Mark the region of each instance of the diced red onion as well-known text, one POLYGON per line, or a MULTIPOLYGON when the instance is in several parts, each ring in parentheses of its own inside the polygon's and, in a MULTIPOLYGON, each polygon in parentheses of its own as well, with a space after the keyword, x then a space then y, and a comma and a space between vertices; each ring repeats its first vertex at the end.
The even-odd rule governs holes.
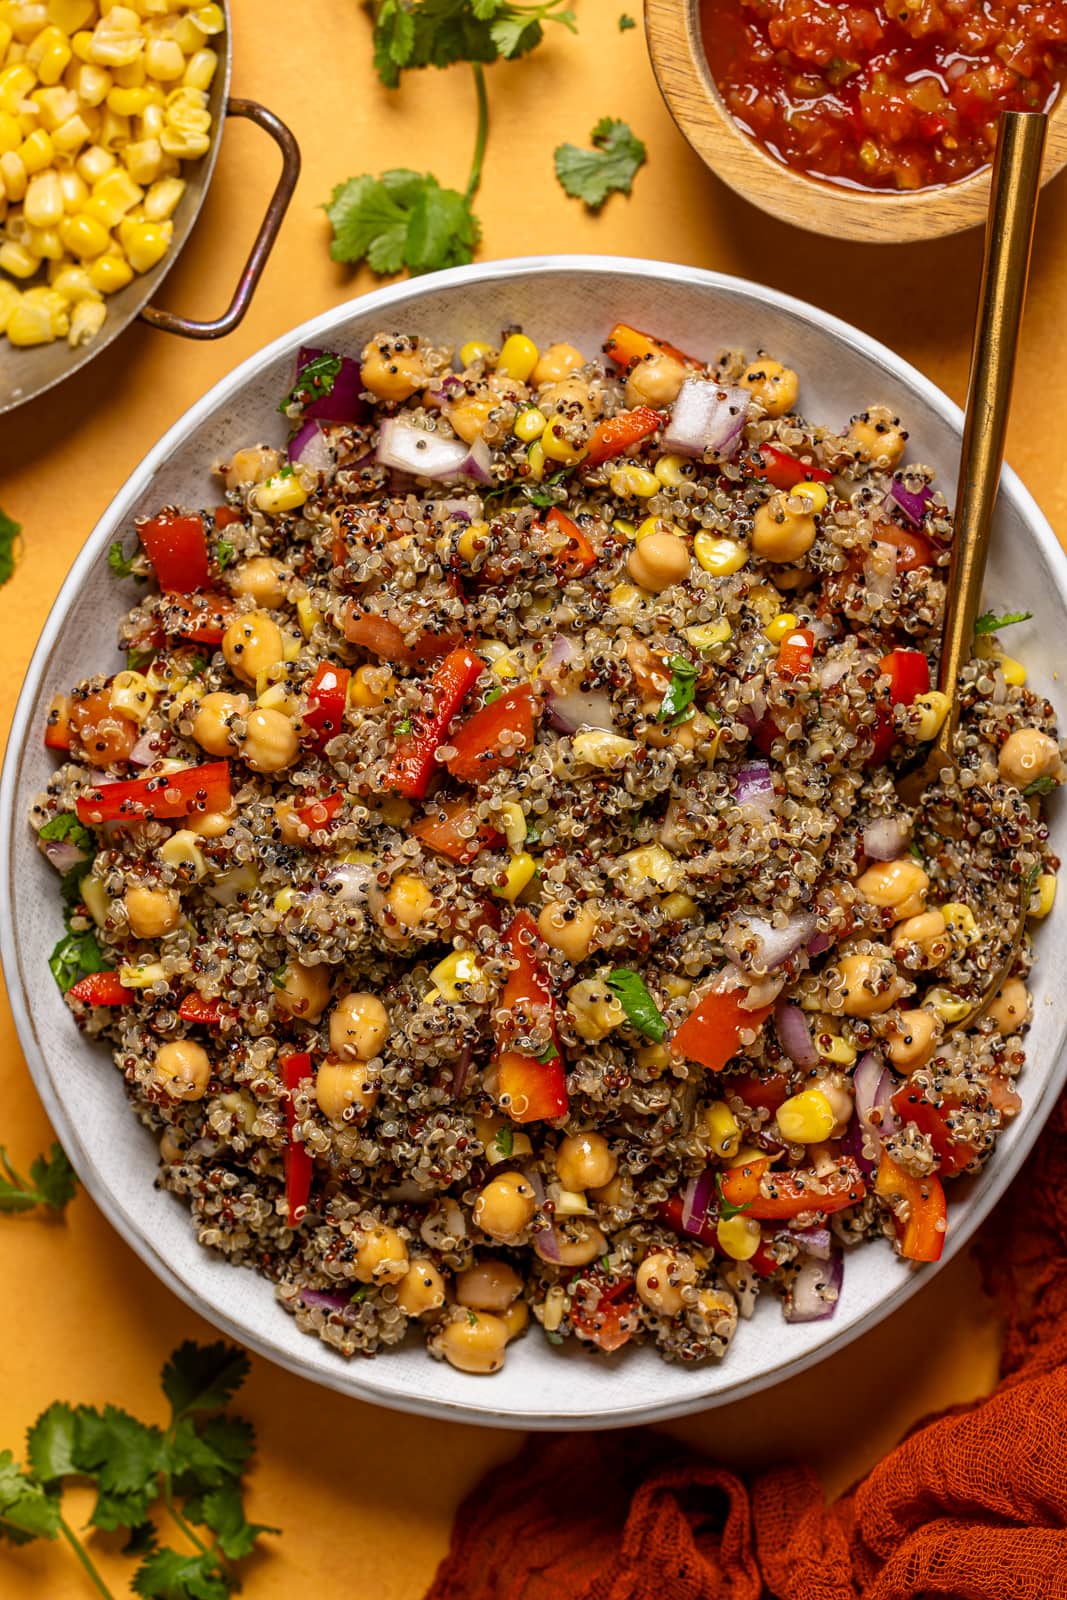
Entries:
POLYGON ((531 1163, 523 1169, 523 1175, 530 1184, 538 1207, 542 1207, 545 1200, 545 1191, 543 1181, 540 1173, 535 1165, 531 1163))
POLYGON ((789 1281, 785 1297, 784 1314, 786 1322, 795 1323, 809 1322, 831 1318, 836 1310, 843 1282, 843 1260, 841 1254, 834 1252, 828 1261, 814 1257, 802 1258, 799 1267, 789 1281))
POLYGON ((883 599, 891 597, 897 580, 895 547, 886 542, 875 539, 873 549, 864 560, 863 571, 866 588, 869 593, 883 599))
POLYGON ((898 479, 894 478, 890 486, 885 503, 887 508, 897 507, 907 521, 918 528, 924 519, 928 504, 934 494, 930 485, 926 485, 917 493, 907 489, 898 479))
POLYGON ((133 765, 141 767, 148 767, 161 758, 160 736, 158 732, 141 734, 134 744, 127 759, 133 765))
POLYGON ((827 933, 818 930, 809 941, 806 947, 807 954, 812 957, 822 954, 831 947, 832 940, 827 933))
POLYGON ((479 437, 471 446, 459 439, 451 439, 418 427, 396 416, 382 421, 375 458, 383 466, 419 477, 440 481, 451 481, 465 477, 484 483, 492 483, 489 451, 485 441, 479 437))
POLYGON ((734 956, 746 956, 742 963, 743 970, 758 973, 772 971, 783 964, 806 945, 815 930, 815 917, 809 913, 793 913, 784 928, 777 928, 769 921, 753 914, 743 914, 733 918, 727 927, 723 943, 734 956), (751 962, 746 958, 754 941, 756 948, 751 962))
POLYGON ((850 653, 842 652, 835 656, 829 657, 816 664, 815 674, 821 690, 830 689, 847 676, 856 658, 850 653))
MULTIPOLYGON (((363 387, 360 364, 352 357, 341 357, 341 365, 330 392, 311 401, 304 409, 304 418, 326 423, 361 423, 368 418, 368 404, 361 398, 363 387)), ((331 352, 303 346, 297 354, 296 382, 305 367, 313 360, 331 352)))
POLYGON ((682 1227, 684 1231, 698 1237, 707 1221, 709 1207, 716 1190, 715 1172, 711 1169, 706 1169, 687 1183, 682 1196, 682 1227))
POLYGON ((44 840, 43 852, 50 864, 62 875, 90 859, 80 848, 68 839, 62 840, 44 840))
POLYGON ((342 862, 330 870, 323 881, 323 888, 337 904, 356 904, 366 897, 374 871, 373 867, 368 863, 342 862))
POLYGON ((842 1152, 854 1159, 865 1177, 869 1177, 876 1171, 877 1159, 868 1154, 867 1145, 872 1139, 880 1145, 877 1135, 867 1127, 858 1115, 853 1115, 850 1119, 841 1143, 842 1152))
POLYGON ((663 438, 663 449, 694 458, 709 454, 725 459, 735 452, 747 420, 751 396, 746 389, 723 386, 713 380, 690 378, 683 383, 673 407, 671 418, 663 438))
POLYGON ((883 1139, 899 1128, 899 1120, 891 1107, 891 1098, 895 1088, 895 1080, 875 1051, 868 1051, 860 1059, 853 1070, 853 1090, 857 1117, 883 1139))
POLYGON ((812 1229, 784 1229, 785 1236, 793 1242, 808 1256, 821 1261, 830 1260, 832 1252, 832 1239, 829 1229, 824 1228, 812 1229))
POLYGON ((819 1057, 806 1016, 801 1007, 782 999, 775 1010, 775 1027, 780 1046, 793 1063, 803 1068, 811 1068, 818 1065, 819 1057))
POLYGON ((612 704, 607 694, 601 691, 592 691, 584 693, 578 691, 550 692, 546 701, 548 716, 553 727, 564 733, 574 733, 583 728, 615 732, 616 728, 612 704))
POLYGON ((315 471, 328 472, 334 463, 327 439, 318 422, 306 418, 289 443, 288 452, 290 463, 301 464, 315 471))
POLYGON ((737 804, 747 806, 769 820, 773 813, 774 787, 769 765, 766 761, 756 760, 739 766, 734 775, 737 804))
POLYGON ((438 503, 437 509, 443 512, 450 518, 468 523, 479 518, 482 509, 481 500, 477 497, 470 497, 463 499, 457 498, 447 499, 438 503))
POLYGON ((537 1254, 544 1260, 550 1263, 558 1265, 562 1264, 561 1257, 559 1239, 554 1226, 533 1233, 531 1241, 537 1254))
POLYGON ((876 861, 896 860, 907 847, 911 831, 909 820, 902 816, 889 816, 875 819, 864 829, 862 841, 864 851, 869 858, 876 861))
POLYGON ((553 667, 563 665, 575 656, 576 650, 572 641, 564 635, 560 634, 555 636, 545 661, 546 666, 553 667))
POLYGON ((458 374, 448 373, 442 375, 428 392, 429 398, 439 406, 443 406, 450 403, 466 391, 466 386, 463 380, 458 374))
POLYGON ((460 1100, 469 1077, 473 1056, 473 1051, 471 1045, 466 1045, 458 1058, 454 1069, 451 1090, 453 1100, 460 1100))
POLYGON ((323 1291, 304 1288, 300 1289, 300 1299, 307 1306, 325 1309, 330 1311, 343 1312, 347 1310, 350 1302, 347 1297, 323 1291))

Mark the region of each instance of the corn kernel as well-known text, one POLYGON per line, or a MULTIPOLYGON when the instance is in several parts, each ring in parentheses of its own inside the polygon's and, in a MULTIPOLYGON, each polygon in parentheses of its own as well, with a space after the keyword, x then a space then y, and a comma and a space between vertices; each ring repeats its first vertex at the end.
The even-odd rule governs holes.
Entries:
POLYGON ((79 892, 82 900, 96 925, 102 929, 106 927, 110 911, 110 902, 103 880, 91 873, 79 881, 79 892))
POLYGON ((159 856, 165 863, 191 875, 198 882, 207 874, 207 863, 200 846, 199 836, 188 829, 179 829, 159 848, 159 856))
POLYGON ((789 492, 790 496, 805 497, 811 504, 813 513, 820 514, 825 510, 829 499, 828 491, 823 483, 812 481, 804 481, 794 486, 789 492))
POLYGON ((0 277, 0 334, 5 328, 8 320, 21 299, 20 291, 6 278, 0 277))
POLYGON ((89 342, 99 333, 106 319, 107 311, 102 301, 85 298, 78 301, 73 305, 70 315, 70 324, 67 336, 68 345, 73 349, 89 342))
POLYGON ((31 98, 33 103, 37 108, 41 123, 49 131, 53 131, 78 111, 77 97, 64 86, 57 85, 34 90, 31 98))
POLYGON ((664 487, 673 488, 679 487, 688 480, 691 474, 688 463, 684 457, 672 454, 659 457, 654 466, 655 476, 664 487))
POLYGON ((784 612, 770 622, 764 629, 765 637, 773 644, 780 644, 783 639, 798 627, 798 620, 794 613, 784 612))
POLYGON ((27 279, 34 276, 40 265, 39 259, 33 255, 24 245, 6 240, 0 247, 0 269, 13 277, 27 279))
POLYGON ((70 37, 83 28, 94 18, 96 10, 95 0, 48 0, 47 13, 49 21, 70 37))
MULTIPOLYGON (((46 307, 26 303, 24 298, 13 310, 6 325, 6 336, 14 346, 29 347, 54 342, 57 336, 52 317, 46 307)), ((4 252, 0 249, 0 258, 4 252)))
POLYGON ((49 317, 53 334, 57 337, 65 336, 69 329, 69 310, 67 302, 53 290, 42 285, 26 290, 23 296, 23 306, 41 307, 49 317))
POLYGON ((315 627, 322 619, 322 613, 314 606, 309 597, 305 595, 300 597, 296 603, 297 618, 302 633, 305 639, 310 637, 315 627))
POLYGON ((91 261, 87 269, 90 280, 94 288, 107 296, 124 288, 134 278, 133 269, 121 255, 98 255, 91 261))
POLYGON ((546 428, 547 420, 543 414, 537 407, 525 407, 518 412, 513 427, 513 434, 524 442, 530 443, 539 438, 546 428))
POLYGON ((1056 897, 1057 881, 1054 873, 1044 873, 1037 876, 1028 911, 1029 916, 1040 919, 1046 917, 1052 909, 1056 897))
POLYGON ((306 502, 307 494, 298 476, 291 472, 285 475, 279 474, 266 480, 258 486, 255 492, 255 503, 261 511, 273 515, 298 508, 306 502))
POLYGON ((732 635, 731 625, 723 619, 716 622, 689 627, 684 630, 686 639, 697 649, 703 651, 710 650, 728 641, 732 635))
POLYGON ((543 479, 545 466, 545 450, 540 438, 528 447, 527 460, 529 470, 528 477, 533 481, 539 482, 543 479))
POLYGON ((976 943, 980 937, 978 925, 971 909, 964 903, 950 902, 943 905, 941 909, 948 931, 968 945, 976 943))
POLYGON ((28 175, 43 172, 52 166, 55 154, 52 138, 46 130, 39 128, 25 138, 18 152, 28 175))
POLYGON ((276 893, 273 902, 273 907, 275 911, 282 915, 286 914, 292 907, 295 897, 295 889, 288 887, 276 893))
POLYGON ((22 200, 26 192, 27 182, 26 170, 20 155, 13 150, 0 154, 0 178, 2 182, 4 195, 8 201, 16 202, 22 200))
MULTIPOLYGON (((129 176, 139 186, 156 186, 162 169, 163 153, 158 139, 150 137, 142 140, 132 141, 123 148, 122 157, 129 176)), ((146 219, 152 221, 162 220, 169 212, 149 215, 146 195, 145 212, 146 219)), ((178 180, 160 180, 166 182, 179 182, 179 194, 184 185, 178 180)))
POLYGON ((1027 670, 1017 659, 1007 656, 999 657, 998 664, 1006 682, 1013 686, 1023 686, 1027 680, 1027 670))
POLYGON ((154 92, 145 86, 130 88, 115 86, 109 92, 106 98, 106 108, 118 116, 130 118, 141 115, 150 104, 158 102, 158 91, 154 92))
POLYGON ((815 1038, 816 1049, 821 1060, 840 1065, 851 1065, 856 1059, 857 1051, 841 1036, 824 1031, 816 1033, 815 1038))
MULTIPOLYGON (((160 105, 152 101, 144 110, 136 120, 136 131, 138 140, 154 139, 158 142, 167 122, 165 109, 160 105)), ((165 167, 168 162, 173 163, 176 171, 178 164, 175 157, 163 157, 160 145, 162 159, 165 167)))
POLYGON ((483 364, 491 363, 495 353, 493 347, 484 341, 472 340, 467 342, 460 348, 459 355, 461 366, 465 369, 473 366, 479 362, 483 364))
POLYGON ((212 35, 223 32, 225 28, 225 18, 220 5, 214 3, 203 6, 192 12, 192 19, 200 30, 207 35, 212 35))
POLYGON ((23 207, 23 216, 30 227, 46 229, 56 226, 64 216, 63 197, 58 175, 53 169, 35 173, 29 181, 23 207))
POLYGON ((155 701, 155 695, 146 678, 139 672, 129 670, 116 674, 109 693, 110 706, 138 723, 144 721, 151 712, 155 701))
POLYGON ((207 153, 210 146, 210 138, 208 132, 185 131, 166 126, 159 135, 160 143, 165 154, 176 156, 180 159, 197 159, 207 153))
POLYGON ((637 742, 600 729, 580 731, 573 736, 572 743, 573 754, 578 761, 606 770, 619 769, 638 748, 637 742))
POLYGON ((515 656, 512 651, 506 649, 495 654, 491 664, 491 669, 494 676, 501 681, 505 681, 517 678, 519 674, 518 664, 515 656))
POLYGON ((81 62, 88 63, 91 59, 90 54, 93 42, 93 34, 89 29, 81 28, 71 36, 71 46, 74 57, 81 62))
POLYGON ((936 737, 947 717, 950 707, 950 702, 947 696, 937 689, 916 696, 912 704, 920 709, 920 720, 917 732, 918 739, 922 742, 929 742, 936 737))
POLYGON ((161 259, 169 247, 173 234, 173 224, 169 222, 159 223, 142 223, 132 224, 128 237, 122 237, 126 255, 135 272, 145 273, 161 259))
POLYGON ((144 210, 146 221, 159 222, 170 219, 187 187, 184 180, 173 178, 165 178, 153 183, 145 195, 144 210))
POLYGON ((709 1142, 714 1153, 720 1156, 734 1156, 740 1147, 741 1131, 739 1123, 727 1104, 722 1101, 716 1101, 704 1109, 704 1120, 709 1142))
POLYGON ((928 991, 924 999, 924 1006, 932 1010, 947 1024, 959 1022, 968 1016, 974 1008, 973 1003, 939 986, 928 991))
POLYGON ((483 982, 484 974, 471 951, 453 951, 442 959, 428 974, 438 994, 452 1003, 464 1000, 466 987, 483 982))
POLYGON ((273 682, 259 691, 259 684, 261 675, 257 676, 257 705, 264 709, 276 709, 291 717, 295 716, 298 706, 298 701, 284 682, 273 682))
POLYGON ((650 882, 671 893, 678 887, 681 876, 681 869, 677 860, 663 845, 645 845, 624 853, 617 859, 627 881, 635 887, 644 887, 650 882))
POLYGON ((492 885, 493 894, 509 901, 514 901, 533 879, 538 871, 538 864, 534 857, 524 850, 513 857, 506 870, 506 882, 502 885, 492 885))
POLYGON ((612 494, 619 498, 650 498, 659 492, 661 485, 655 473, 639 467, 618 467, 611 474, 609 483, 612 494))
POLYGON ((807 1144, 818 1143, 828 1138, 836 1120, 834 1111, 827 1097, 819 1089, 805 1090, 785 1100, 779 1107, 777 1113, 777 1125, 784 1138, 790 1142, 807 1144))
POLYGON ((675 976, 665 976, 662 980, 662 987, 669 998, 680 998, 689 994, 693 987, 693 981, 675 976))
POLYGON ((80 259, 90 259, 103 253, 111 242, 107 228, 95 218, 83 212, 64 217, 59 226, 60 236, 65 247, 80 259))
POLYGON ((214 50, 204 49, 194 53, 184 65, 183 82, 187 86, 206 92, 210 87, 217 69, 219 57, 214 50))
POLYGON ((705 531, 696 533, 693 542, 694 554, 703 570, 714 576, 727 576, 742 569, 748 560, 748 550, 745 545, 736 541, 715 536, 705 531))
POLYGON ((116 165, 116 158, 112 153, 94 144, 80 154, 75 161, 75 171, 88 185, 93 185, 116 165))
POLYGON ((530 377, 539 358, 539 351, 533 341, 521 334, 516 333, 509 336, 505 341, 498 360, 497 370, 503 375, 524 383, 530 377))
POLYGON ((751 1258, 760 1246, 762 1235, 758 1221, 742 1213, 716 1222, 716 1236, 717 1242, 723 1253, 737 1261, 745 1261, 751 1258))
MULTIPOLYGON (((186 61, 179 45, 175 40, 164 38, 150 38, 146 43, 144 53, 144 64, 147 77, 162 82, 172 82, 182 78, 186 71, 186 61)), ((205 88, 209 85, 197 83, 197 87, 205 88)), ((185 82, 189 81, 186 75, 185 82)))
POLYGON ((90 126, 83 116, 76 114, 67 119, 53 130, 52 138, 56 152, 61 155, 70 156, 91 138, 90 126))
POLYGON ((119 969, 120 982, 130 989, 146 989, 161 981, 167 981, 166 970, 160 961, 138 965, 124 964, 119 969))
POLYGON ((528 828, 527 819, 522 807, 518 802, 505 802, 501 807, 501 823, 508 845, 515 854, 521 853, 525 844, 528 828))
POLYGON ((547 458, 565 465, 573 465, 582 460, 588 453, 588 445, 575 446, 560 430, 570 425, 564 418, 556 418, 548 423, 538 443, 547 458))
POLYGON ((618 584, 610 592, 608 598, 612 607, 623 610, 634 609, 645 599, 649 597, 647 592, 632 584, 618 584))
POLYGON ((303 641, 301 633, 297 630, 282 628, 283 658, 285 662, 290 663, 298 659, 303 648, 303 641))
POLYGON ((118 114, 105 106, 96 137, 98 143, 106 149, 113 150, 121 148, 130 141, 131 131, 129 118, 118 114))
POLYGON ((616 518, 612 524, 612 529, 619 537, 631 541, 636 540, 637 528, 635 523, 627 519, 616 518))
POLYGON ((554 1216, 565 1216, 592 1215, 592 1209, 589 1205, 586 1196, 583 1192, 561 1189, 553 1192, 555 1210, 554 1216))
POLYGON ((0 109, 12 114, 17 113, 21 103, 30 93, 36 82, 36 76, 32 68, 22 62, 14 62, 0 70, 0 109))
POLYGON ((676 525, 662 518, 654 516, 648 516, 637 527, 634 534, 634 542, 639 542, 653 534, 660 533, 668 533, 680 539, 686 538, 684 531, 676 525))
POLYGON ((27 54, 27 63, 35 67, 39 81, 46 86, 54 86, 59 82, 72 58, 72 50, 69 43, 58 28, 44 28, 34 41, 27 54))
POLYGON ((19 123, 15 117, 6 111, 0 111, 0 153, 18 151, 23 143, 23 133, 19 123))
POLYGON ((119 64, 113 67, 112 74, 115 85, 126 89, 143 87, 146 81, 143 54, 137 57, 131 62, 119 64))
POLYGON ((696 914, 698 908, 695 900, 689 894, 682 892, 675 892, 665 896, 660 902, 660 909, 669 920, 688 920, 696 914))

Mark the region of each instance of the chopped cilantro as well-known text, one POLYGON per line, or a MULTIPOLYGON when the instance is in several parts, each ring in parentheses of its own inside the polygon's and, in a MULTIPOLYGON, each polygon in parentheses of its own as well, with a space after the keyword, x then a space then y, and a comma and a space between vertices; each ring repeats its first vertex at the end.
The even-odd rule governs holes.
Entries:
POLYGON ((21 526, 0 509, 0 585, 6 583, 13 575, 15 566, 16 550, 21 532, 21 526))
POLYGON ((280 413, 287 414, 290 408, 298 406, 302 409, 314 401, 327 397, 331 394, 342 365, 342 358, 338 355, 325 352, 307 363, 301 368, 293 387, 278 407, 280 413))
POLYGON ((626 968, 616 968, 607 977, 607 986, 618 999, 631 1025, 640 1033, 660 1044, 666 1038, 666 1023, 653 997, 642 979, 636 972, 626 968))
POLYGON ((635 29, 637 25, 635 19, 627 13, 622 13, 618 19, 618 28, 620 32, 623 32, 635 29))
POLYGON ((39 837, 47 841, 68 841, 89 856, 95 853, 94 836, 81 822, 74 812, 61 812, 44 824, 39 832, 39 837))
POLYGON ((982 614, 976 621, 974 631, 976 637, 996 632, 1000 629, 1031 619, 1034 613, 1028 611, 1010 612, 999 616, 991 610, 982 614))
POLYGON ((513 1152, 514 1139, 513 1130, 509 1127, 502 1127, 497 1130, 493 1143, 495 1151, 503 1159, 509 1159, 513 1152))
POLYGON ((1022 790, 1023 796, 1042 795, 1047 795, 1059 786, 1056 779, 1047 774, 1035 779, 1022 790))
POLYGON ((150 647, 139 648, 131 647, 126 653, 127 669, 131 671, 139 671, 144 667, 150 665, 155 658, 156 652, 154 648, 150 647))
POLYGON ((719 1193, 719 1207, 718 1218, 722 1221, 727 1221, 749 1210, 752 1202, 750 1201, 738 1206, 726 1200, 722 1190, 722 1174, 716 1174, 716 1183, 719 1193))
POLYGON ((670 685, 662 701, 657 716, 657 721, 669 721, 671 726, 676 726, 692 717, 696 686, 701 670, 700 666, 690 662, 683 657, 675 655, 670 658, 672 677, 670 685))
POLYGON ((504 692, 503 687, 499 686, 494 686, 485 692, 482 698, 483 702, 483 706, 487 706, 501 698, 504 692))
POLYGON ((127 558, 124 554, 122 541, 114 541, 110 547, 107 559, 108 568, 114 576, 121 578, 130 577, 133 573, 133 558, 127 558))
POLYGON ((408 717, 401 720, 396 726, 396 735, 403 736, 410 734, 412 730, 412 719, 408 717))
POLYGON ((190 676, 201 676, 206 672, 209 664, 208 658, 201 654, 197 653, 191 659, 188 664, 187 671, 190 676))
POLYGON ((223 571, 234 558, 235 554, 235 547, 233 543, 223 538, 219 538, 216 542, 216 561, 219 572, 223 571))
POLYGON ((647 149, 625 122, 605 117, 598 122, 591 133, 592 151, 569 144, 557 146, 554 158, 557 178, 567 194, 582 201, 593 210, 598 210, 612 192, 630 193, 635 175, 647 158, 647 149))
POLYGON ((554 1043, 550 1043, 543 1051, 536 1056, 537 1061, 541 1064, 547 1064, 559 1057, 559 1051, 554 1043))
POLYGON ((106 964, 92 929, 79 933, 68 931, 58 942, 49 958, 49 967, 61 991, 65 993, 76 983, 89 974, 105 970, 106 964))

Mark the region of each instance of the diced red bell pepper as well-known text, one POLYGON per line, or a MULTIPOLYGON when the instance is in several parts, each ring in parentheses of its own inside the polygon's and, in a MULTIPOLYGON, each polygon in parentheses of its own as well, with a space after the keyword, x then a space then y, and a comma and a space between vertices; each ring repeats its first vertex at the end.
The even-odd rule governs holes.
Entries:
POLYGON ((789 1095, 789 1084, 786 1075, 776 1072, 763 1077, 753 1071, 745 1074, 725 1076, 719 1086, 722 1092, 735 1095, 750 1109, 767 1109, 772 1115, 789 1095))
POLYGON ((215 509, 214 516, 215 529, 220 532, 234 524, 243 524, 245 519, 238 511, 228 505, 220 505, 215 509))
POLYGON ((814 633, 806 628, 798 628, 787 634, 780 642, 776 668, 778 676, 788 679, 793 679, 810 673, 814 653, 815 639, 814 633))
POLYGON ((752 1256, 748 1258, 747 1265, 761 1277, 769 1277, 779 1269, 780 1264, 770 1252, 766 1241, 762 1241, 752 1256))
POLYGON ((1007 1120, 1018 1114, 1022 1107, 1022 1100, 1009 1079, 999 1073, 994 1073, 990 1075, 989 1096, 994 1109, 1000 1113, 1002 1120, 1007 1120))
POLYGON ((828 1215, 859 1203, 866 1193, 866 1185, 857 1163, 850 1158, 841 1157, 832 1171, 824 1176, 810 1170, 774 1172, 770 1178, 774 1193, 769 1196, 762 1193, 761 1182, 770 1167, 768 1162, 760 1161, 729 1169, 721 1177, 721 1190, 724 1201, 733 1206, 743 1207, 747 1215, 759 1220, 787 1220, 807 1211, 828 1215))
POLYGON ((755 475, 764 477, 774 488, 785 491, 792 489, 803 482, 830 483, 834 475, 825 469, 802 462, 786 452, 771 444, 764 444, 760 447, 759 456, 753 458, 752 463, 755 475))
POLYGON ((657 339, 626 324, 619 323, 613 327, 604 348, 605 354, 612 363, 624 370, 628 370, 635 362, 664 354, 687 366, 698 367, 703 364, 668 342, 657 339))
POLYGON ((312 831, 319 831, 327 827, 338 815, 344 805, 344 791, 337 791, 311 801, 303 806, 296 808, 295 814, 300 821, 312 831))
POLYGON ((409 646, 400 627, 388 618, 375 613, 363 611, 356 602, 351 602, 343 620, 343 630, 347 639, 386 661, 411 667, 422 666, 447 654, 462 644, 462 636, 457 632, 442 633, 424 632, 414 645, 409 646))
POLYGON ((773 1004, 748 1010, 741 1003, 749 992, 743 985, 727 988, 717 984, 702 999, 677 1030, 671 1041, 672 1049, 712 1071, 721 1071, 728 1061, 741 1050, 740 1036, 743 1031, 758 1032, 773 1008, 773 1004))
POLYGON ((303 717, 304 727, 311 730, 307 742, 320 754, 325 746, 342 729, 351 673, 348 668, 336 666, 328 662, 320 662, 307 690, 308 705, 303 717))
POLYGON ((284 1159, 289 1228, 297 1227, 306 1213, 314 1167, 314 1162, 303 1141, 295 1138, 294 1133, 296 1121, 293 1098, 301 1083, 312 1075, 310 1053, 303 1052, 287 1055, 281 1059, 283 1078, 287 1092, 285 1107, 288 1139, 284 1159))
POLYGON ((640 406, 599 422, 592 432, 584 462, 590 466, 596 466, 623 453, 633 450, 644 440, 653 435, 666 424, 666 417, 654 409, 646 406, 640 406))
POLYGON ((675 1194, 657 1207, 659 1218, 677 1233, 687 1238, 694 1238, 707 1245, 714 1247, 717 1239, 715 1220, 711 1218, 706 1219, 695 1231, 684 1226, 683 1219, 684 1210, 682 1196, 675 1194))
MULTIPOLYGON (((910 649, 895 649, 880 660, 880 673, 890 679, 890 699, 893 704, 911 705, 918 695, 928 692, 930 687, 929 664, 923 652, 910 649)), ((882 708, 876 724, 872 749, 872 761, 877 764, 885 761, 896 739, 896 734, 890 714, 882 708)))
POLYGON ((179 1018, 194 1024, 209 1027, 218 1026, 225 1016, 234 1016, 234 1009, 217 998, 204 998, 196 991, 192 991, 184 997, 179 1007, 179 1018))
POLYGON ((233 619, 234 607, 229 597, 218 593, 203 593, 189 596, 168 596, 168 602, 161 612, 161 620, 168 635, 176 636, 191 642, 217 646, 221 644, 225 631, 233 619))
POLYGON ((513 917, 502 942, 510 959, 511 968, 499 1001, 500 1008, 515 1014, 520 1028, 532 1026, 537 1019, 535 1013, 548 1007, 553 1009, 555 1002, 549 974, 535 952, 541 940, 537 925, 529 912, 520 909, 513 917))
POLYGON ((208 548, 203 520, 199 514, 180 514, 163 511, 155 517, 138 524, 137 531, 142 547, 153 567, 161 590, 168 594, 190 595, 207 587, 209 576, 208 548))
POLYGON ((450 774, 461 781, 478 783, 504 767, 513 765, 533 747, 535 718, 540 708, 536 693, 526 685, 510 691, 477 712, 448 737, 456 752, 446 763, 450 774))
POLYGON ((939 1173, 942 1178, 956 1176, 973 1160, 978 1152, 974 1145, 956 1138, 948 1125, 948 1118, 960 1109, 961 1103, 957 1096, 944 1095, 939 1106, 925 1099, 920 1091, 905 1084, 892 1097, 892 1108, 902 1120, 910 1123, 929 1138, 931 1147, 939 1162, 939 1173))
POLYGON ((424 798, 436 768, 435 752, 445 741, 451 722, 484 668, 482 661, 465 647, 449 653, 433 671, 428 688, 434 711, 418 718, 410 733, 399 741, 385 780, 385 785, 410 799, 424 798))
POLYGON ((639 1325, 639 1319, 635 1280, 631 1277, 611 1279, 598 1268, 593 1275, 584 1270, 581 1276, 593 1276, 598 1284, 602 1284, 598 1298, 590 1309, 581 1293, 572 1293, 570 1319, 577 1334, 610 1354, 626 1344, 639 1325))
POLYGON ((63 694, 57 694, 53 697, 46 721, 44 741, 46 747, 66 751, 71 748, 71 728, 70 724, 71 702, 70 696, 63 694))
POLYGON ((116 970, 103 970, 86 975, 68 990, 68 996, 90 1006, 118 1006, 127 1004, 134 999, 134 991, 122 983, 116 970))
POLYGON ((495 1058, 498 1101, 510 1120, 518 1124, 553 1120, 566 1114, 569 1104, 563 1059, 558 1053, 544 1063, 534 1055, 512 1050, 504 1050, 495 1058))
POLYGON ((551 533, 565 541, 555 558, 555 565, 558 571, 568 578, 578 578, 597 564, 597 553, 593 546, 577 524, 556 506, 548 511, 546 522, 551 533))
POLYGON ((202 812, 227 811, 232 803, 229 761, 221 760, 153 777, 101 785, 77 799, 76 810, 79 820, 91 826, 111 821, 173 820, 194 810, 202 812))
POLYGON ((875 1191, 893 1207, 902 1202, 907 1202, 907 1218, 894 1217, 900 1252, 907 1259, 925 1262, 938 1261, 942 1254, 946 1235, 947 1205, 943 1185, 934 1173, 920 1179, 907 1173, 883 1151, 880 1160, 875 1182, 875 1191))
POLYGON ((473 834, 462 831, 464 825, 476 820, 475 808, 468 799, 455 799, 435 803, 427 814, 410 825, 410 832, 426 847, 461 865, 466 865, 473 861, 483 849, 494 848, 501 840, 501 836, 489 823, 477 822, 473 834))
POLYGON ((876 540, 892 545, 896 553, 895 564, 897 573, 902 574, 922 566, 932 566, 934 559, 932 542, 921 533, 890 523, 880 523, 875 530, 876 540))

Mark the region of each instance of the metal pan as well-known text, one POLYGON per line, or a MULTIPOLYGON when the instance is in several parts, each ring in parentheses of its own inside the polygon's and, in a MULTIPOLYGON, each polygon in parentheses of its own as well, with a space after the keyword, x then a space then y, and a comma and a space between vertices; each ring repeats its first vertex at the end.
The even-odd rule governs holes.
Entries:
POLYGON ((203 157, 182 167, 187 186, 174 215, 174 237, 169 251, 153 268, 107 299, 108 317, 98 335, 86 345, 72 350, 64 340, 29 348, 13 347, 0 335, 0 414, 26 403, 79 370, 121 335, 138 315, 155 328, 195 339, 214 339, 230 333, 243 318, 273 246, 300 173, 300 151, 292 132, 275 114, 255 101, 229 97, 232 56, 231 29, 211 40, 220 58, 208 100, 213 120, 211 146, 203 157), (228 308, 221 316, 200 323, 149 304, 183 248, 195 224, 215 169, 227 116, 247 117, 268 133, 281 148, 282 170, 228 308))

